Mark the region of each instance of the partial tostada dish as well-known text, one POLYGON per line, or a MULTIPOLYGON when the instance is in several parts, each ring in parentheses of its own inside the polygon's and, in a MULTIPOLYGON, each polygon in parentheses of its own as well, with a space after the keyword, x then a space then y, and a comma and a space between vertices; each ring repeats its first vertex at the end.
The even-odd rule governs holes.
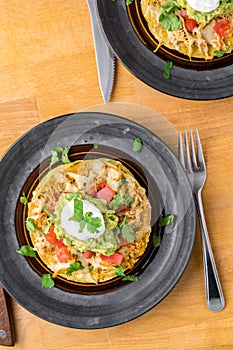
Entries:
POLYGON ((182 54, 187 55, 190 59, 195 58, 211 60, 215 57, 220 57, 233 51, 233 0, 205 0, 201 1, 197 0, 141 0, 141 8, 149 29, 158 42, 158 48, 163 45, 170 49, 179 51, 182 54))
POLYGON ((26 226, 30 233, 31 240, 35 250, 45 264, 53 272, 52 277, 60 276, 68 280, 81 283, 94 283, 105 282, 117 276, 124 276, 124 271, 132 268, 145 251, 148 244, 151 231, 151 206, 146 194, 146 190, 141 186, 130 171, 119 161, 105 158, 77 160, 72 163, 60 165, 50 170, 39 183, 33 192, 32 197, 28 204, 28 216, 26 222, 26 226))

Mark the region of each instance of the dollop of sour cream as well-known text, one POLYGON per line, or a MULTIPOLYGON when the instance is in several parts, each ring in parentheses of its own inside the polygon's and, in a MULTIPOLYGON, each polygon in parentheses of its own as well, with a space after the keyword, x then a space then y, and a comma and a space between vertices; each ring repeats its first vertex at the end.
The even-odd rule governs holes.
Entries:
POLYGON ((92 203, 86 200, 82 200, 83 206, 83 212, 84 216, 87 212, 92 212, 92 217, 96 217, 100 218, 101 222, 101 227, 98 228, 98 233, 93 233, 89 232, 86 224, 82 232, 79 232, 80 228, 80 223, 77 222, 72 220, 68 220, 74 215, 74 201, 73 199, 67 203, 63 208, 61 214, 61 225, 64 230, 70 235, 80 240, 86 240, 90 238, 94 238, 95 239, 99 238, 104 232, 105 230, 105 225, 103 216, 99 209, 92 203))
POLYGON ((219 5, 220 4, 220 0, 187 0, 187 3, 194 9, 201 12, 209 12, 216 9, 219 5))

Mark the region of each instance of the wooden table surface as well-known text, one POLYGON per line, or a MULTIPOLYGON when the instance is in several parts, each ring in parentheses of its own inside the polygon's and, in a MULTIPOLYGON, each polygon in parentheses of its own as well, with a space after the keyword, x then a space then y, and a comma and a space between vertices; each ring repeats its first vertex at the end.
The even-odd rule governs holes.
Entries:
MULTIPOLYGON (((0 4, 1 21, 0 26, 0 151, 2 156, 15 140, 28 130, 39 123, 59 115, 90 109, 94 106, 111 111, 120 104, 149 109, 160 115, 175 130, 198 126, 209 172, 203 195, 207 224, 214 254, 226 301, 226 309, 217 313, 210 312, 205 305, 205 294, 200 234, 198 229, 194 248, 189 264, 178 284, 161 303, 142 316, 125 324, 110 328, 95 330, 82 330, 66 328, 49 323, 33 315, 21 307, 16 301, 12 301, 16 338, 15 349, 30 350, 61 350, 96 350, 157 349, 161 350, 172 349, 208 349, 212 350, 233 349, 233 243, 233 223, 233 117, 232 113, 233 97, 214 101, 192 101, 175 98, 154 90, 135 78, 121 63, 117 62, 115 84, 111 100, 107 107, 103 107, 103 102, 99 88, 89 15, 85 0, 37 0, 3 0, 0 4)), ((142 117, 141 123, 156 132, 153 117, 142 117)), ((138 117, 129 115, 130 118, 140 121, 138 117)))

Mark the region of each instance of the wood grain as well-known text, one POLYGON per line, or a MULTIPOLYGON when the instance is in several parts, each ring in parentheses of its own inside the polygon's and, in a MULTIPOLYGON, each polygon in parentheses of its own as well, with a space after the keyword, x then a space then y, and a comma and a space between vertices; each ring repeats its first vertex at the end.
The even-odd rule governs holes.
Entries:
MULTIPOLYGON (((218 313, 212 313, 206 308, 200 234, 198 227, 196 241, 190 261, 185 272, 175 287, 162 302, 144 315, 123 325, 101 330, 84 330, 70 329, 54 325, 38 318, 24 309, 16 302, 12 301, 16 336, 15 349, 19 350, 64 350, 184 350, 233 350, 233 291, 232 287, 233 265, 232 225, 233 209, 233 124, 232 114, 233 97, 215 101, 192 101, 180 99, 160 93, 135 78, 121 63, 117 62, 115 83, 111 100, 108 106, 104 106, 99 89, 89 15, 85 0, 49 0, 28 1, 5 0, 0 3, 1 18, 0 43, 1 50, 0 69, 0 149, 1 155, 24 133, 39 123, 59 115, 97 108, 114 111, 119 107, 124 110, 124 115, 144 125, 156 133, 161 131, 158 126, 157 119, 149 112, 149 116, 130 113, 132 107, 147 108, 164 118, 175 131, 197 126, 202 140, 207 165, 208 177, 203 193, 203 199, 210 238, 226 301, 226 308, 218 313)), ((170 146, 176 151, 176 142, 173 138, 170 146)))

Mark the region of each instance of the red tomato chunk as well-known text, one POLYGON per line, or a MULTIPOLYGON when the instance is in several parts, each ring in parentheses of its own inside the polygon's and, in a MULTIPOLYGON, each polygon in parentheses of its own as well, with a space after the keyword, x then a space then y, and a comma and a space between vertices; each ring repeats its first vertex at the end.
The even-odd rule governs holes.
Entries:
POLYGON ((101 190, 97 192, 96 196, 97 198, 106 200, 109 204, 110 203, 115 193, 109 186, 106 186, 101 189, 101 190))
POLYGON ((186 19, 184 23, 186 28, 189 32, 192 32, 195 27, 197 26, 197 22, 193 19, 187 18, 189 19, 186 19))
POLYGON ((123 255, 117 252, 115 252, 115 253, 109 256, 106 256, 102 254, 100 254, 101 259, 106 262, 113 263, 117 265, 120 265, 123 259, 123 255))
POLYGON ((215 24, 213 28, 216 34, 220 37, 225 37, 232 33, 232 28, 230 23, 227 19, 223 19, 215 24))
POLYGON ((90 259, 94 254, 94 252, 92 251, 88 250, 84 252, 82 252, 82 258, 86 259, 90 259))

